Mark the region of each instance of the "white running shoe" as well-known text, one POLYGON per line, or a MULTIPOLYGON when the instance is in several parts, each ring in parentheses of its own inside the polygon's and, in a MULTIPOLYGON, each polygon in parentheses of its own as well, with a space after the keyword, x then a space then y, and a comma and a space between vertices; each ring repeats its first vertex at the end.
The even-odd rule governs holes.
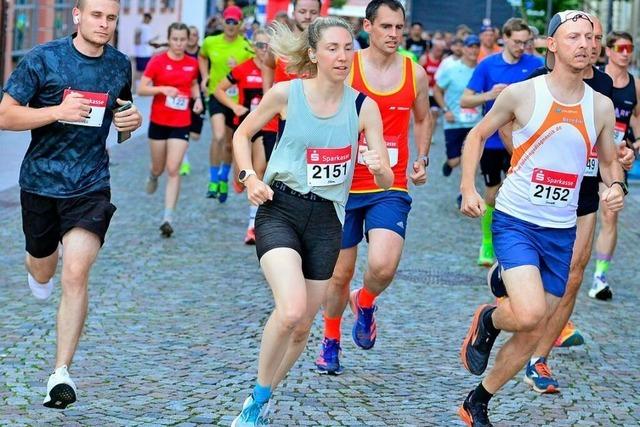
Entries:
POLYGON ((63 365, 55 370, 53 374, 50 375, 47 385, 47 394, 43 402, 44 407, 58 409, 64 409, 69 405, 76 401, 76 387, 73 381, 70 377, 66 365, 63 365))
POLYGON ((594 275, 593 283, 588 293, 589 297, 600 300, 612 300, 612 292, 610 286, 606 280, 605 276, 594 275))
POLYGON ((35 298, 43 301, 48 299, 51 295, 53 291, 54 285, 53 278, 44 284, 39 283, 29 272, 28 275, 28 283, 32 293, 35 298))
POLYGON ((251 394, 245 401, 241 413, 232 421, 231 427, 249 427, 270 425, 270 421, 267 416, 269 409, 270 403, 269 401, 263 404, 260 404, 254 401, 254 400, 251 394))

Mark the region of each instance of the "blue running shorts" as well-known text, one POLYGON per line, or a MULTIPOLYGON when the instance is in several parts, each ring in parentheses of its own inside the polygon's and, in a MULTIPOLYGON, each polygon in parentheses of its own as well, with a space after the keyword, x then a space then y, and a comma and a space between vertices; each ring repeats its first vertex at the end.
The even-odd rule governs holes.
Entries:
POLYGON ((372 193, 350 193, 346 206, 346 214, 343 229, 342 250, 356 246, 361 242, 363 237, 368 237, 369 230, 379 228, 390 230, 399 234, 404 240, 408 217, 411 207, 412 199, 406 191, 390 190, 372 193))
POLYGON ((499 264, 506 270, 525 265, 533 265, 539 269, 545 291, 557 297, 562 297, 565 292, 576 234, 576 227, 558 229, 539 226, 529 222, 521 220, 500 211, 496 210, 493 215, 492 229, 494 250, 499 264))

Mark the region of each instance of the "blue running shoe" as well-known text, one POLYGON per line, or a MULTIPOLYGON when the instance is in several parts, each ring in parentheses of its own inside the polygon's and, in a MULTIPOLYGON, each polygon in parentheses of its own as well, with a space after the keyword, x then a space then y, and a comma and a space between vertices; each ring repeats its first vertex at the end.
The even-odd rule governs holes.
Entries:
POLYGON ((321 374, 336 375, 340 375, 343 371, 339 361, 339 357, 341 350, 340 341, 335 339, 324 338, 322 345, 320 354, 316 360, 316 372, 321 374))
POLYGON ((249 427, 269 425, 269 421, 265 414, 268 412, 269 406, 269 402, 259 403, 254 400, 251 394, 245 401, 241 413, 232 421, 231 427, 249 427))
POLYGON ((549 393, 556 393, 560 391, 558 382, 553 378, 550 370, 544 357, 540 357, 532 366, 531 361, 528 362, 525 370, 524 381, 526 383, 532 387, 534 391, 542 394, 549 393))
POLYGON ((374 305, 370 308, 363 308, 358 305, 358 295, 360 291, 359 289, 351 292, 350 297, 350 305, 355 317, 355 322, 352 331, 352 337, 356 345, 365 350, 371 349, 375 344, 377 333, 377 328, 374 314, 377 309, 377 305, 374 305))
POLYGON ((220 203, 225 203, 227 199, 228 195, 229 186, 227 181, 220 181, 219 184, 219 188, 218 199, 220 203))

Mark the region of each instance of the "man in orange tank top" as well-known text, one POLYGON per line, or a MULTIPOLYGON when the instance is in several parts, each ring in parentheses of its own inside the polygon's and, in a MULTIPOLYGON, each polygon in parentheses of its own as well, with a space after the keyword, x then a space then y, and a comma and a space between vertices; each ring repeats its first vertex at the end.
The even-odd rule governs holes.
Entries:
POLYGON ((493 225, 494 243, 502 277, 501 286, 492 287, 495 296, 504 297, 497 306, 483 305, 477 309, 461 349, 461 357, 464 367, 475 375, 482 375, 486 369, 494 341, 502 329, 513 334, 497 353, 494 366, 480 384, 469 393, 458 413, 468 426, 482 427, 491 426, 488 416, 488 404, 491 397, 519 371, 531 357, 565 291, 576 232, 575 227, 578 194, 590 150, 597 146, 601 173, 608 187, 601 195, 601 201, 614 211, 621 210, 626 191, 613 140, 614 118, 612 103, 607 97, 588 88, 583 81, 583 71, 590 66, 589 59, 594 37, 593 24, 588 14, 578 11, 566 11, 555 14, 549 23, 548 52, 555 63, 551 74, 511 85, 501 92, 492 108, 478 125, 471 130, 466 140, 462 160, 462 212, 469 217, 481 217, 486 209, 484 201, 475 188, 476 172, 485 141, 499 128, 513 120, 512 144, 508 147, 513 154, 509 174, 498 195, 493 225))
MULTIPOLYGON (((370 35, 370 47, 356 53, 351 72, 351 86, 377 102, 383 118, 383 132, 395 178, 391 189, 383 192, 366 174, 366 168, 358 158, 346 211, 342 247, 327 294, 324 308, 325 332, 321 353, 316 362, 318 373, 339 374, 342 370, 339 362, 341 317, 349 301, 357 319, 351 333, 356 345, 364 349, 372 348, 376 340, 375 300, 389 285, 393 279, 400 260, 411 202, 408 192, 407 168, 410 168, 410 178, 415 185, 425 184, 432 127, 429 113, 428 80, 423 67, 396 53, 404 27, 405 13, 402 4, 395 0, 373 0, 367 6, 364 28, 370 35), (357 246, 364 236, 368 241, 368 265, 364 275, 363 286, 349 294, 349 286, 354 273, 357 254, 357 246), (414 135, 417 157, 410 162, 409 137, 409 126, 412 111, 414 116, 414 135)), ((367 142, 361 137, 361 146, 367 142)))

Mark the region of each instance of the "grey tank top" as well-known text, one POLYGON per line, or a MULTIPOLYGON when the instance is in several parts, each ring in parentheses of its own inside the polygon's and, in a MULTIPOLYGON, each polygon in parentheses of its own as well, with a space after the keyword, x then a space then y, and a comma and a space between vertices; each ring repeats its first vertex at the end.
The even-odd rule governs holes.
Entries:
POLYGON ((311 192, 333 202, 339 219, 344 223, 345 207, 351 184, 356 159, 359 123, 356 102, 359 92, 345 85, 342 100, 336 113, 328 117, 318 117, 312 111, 306 99, 301 78, 291 81, 288 99, 286 124, 279 140, 272 153, 263 181, 269 185, 279 180, 294 190, 303 194, 311 192))

